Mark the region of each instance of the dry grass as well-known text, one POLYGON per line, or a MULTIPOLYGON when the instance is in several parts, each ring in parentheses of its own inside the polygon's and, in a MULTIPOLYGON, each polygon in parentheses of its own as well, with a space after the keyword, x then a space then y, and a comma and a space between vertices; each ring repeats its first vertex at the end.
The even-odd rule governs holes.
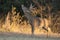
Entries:
MULTIPOLYGON (((26 21, 21 22, 21 19, 20 18, 22 18, 22 17, 20 17, 19 13, 17 13, 17 15, 15 15, 16 14, 16 11, 14 11, 15 9, 14 7, 12 8, 12 16, 10 12, 9 11, 5 21, 5 24, 2 23, 2 22, 0 22, 0 32, 17 32, 17 33, 31 34, 31 25, 26 23, 26 21), (12 19, 10 20, 10 19, 12 19), (10 16, 11 15, 11 16, 10 16), (21 22, 21 23, 20 22, 21 22)), ((49 24, 50 29, 53 31, 51 33, 53 32, 56 32, 57 33, 57 32, 60 33, 60 29, 59 29, 60 27, 59 26, 60 26, 60 21, 59 21, 60 19, 59 13, 56 13, 55 16, 57 15, 58 17, 53 17, 53 15, 49 15, 50 12, 47 13, 47 14, 44 15, 44 14, 43 14, 43 16, 46 16, 46 19, 49 19, 46 21, 46 24, 49 24), (56 18, 58 18, 56 19, 56 18), (49 22, 48 21, 49 20, 49 22), (55 20, 57 20, 55 21, 55 20), (50 23, 50 24, 49 23, 50 23)), ((34 32, 35 34, 40 34, 40 33, 48 33, 45 30, 43 30, 37 27, 35 27, 35 32, 34 32)), ((39 12, 40 11, 40 9, 39 10, 37 9, 36 10, 34 9, 32 13, 36 13, 36 14, 33 15, 36 15, 37 13, 40 13, 41 14, 41 12, 39 12), (37 11, 39 11, 37 12, 37 11)), ((46 13, 42 11, 42 13, 46 13)), ((49 11, 51 11, 49 10, 49 11)), ((44 9, 45 10, 45 9, 44 9)), ((43 24, 43 23, 42 23, 43 24)), ((50 32, 49 33, 50 33, 50 32)))

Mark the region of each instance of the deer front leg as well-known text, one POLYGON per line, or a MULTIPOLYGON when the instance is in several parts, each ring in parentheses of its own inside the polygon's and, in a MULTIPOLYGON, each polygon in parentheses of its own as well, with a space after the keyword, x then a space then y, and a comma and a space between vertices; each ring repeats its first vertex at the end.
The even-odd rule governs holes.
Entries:
POLYGON ((33 21, 30 20, 31 30, 32 34, 34 34, 34 26, 33 21))

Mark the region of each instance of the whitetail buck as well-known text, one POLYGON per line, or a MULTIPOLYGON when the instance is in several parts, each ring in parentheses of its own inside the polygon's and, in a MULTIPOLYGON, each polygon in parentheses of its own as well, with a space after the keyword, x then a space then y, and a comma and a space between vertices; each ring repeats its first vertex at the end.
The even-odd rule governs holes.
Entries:
POLYGON ((32 30, 32 35, 34 32, 34 27, 36 26, 41 28, 47 31, 48 31, 48 27, 45 26, 49 25, 47 23, 47 19, 42 19, 38 17, 34 16, 33 17, 31 13, 33 13, 27 8, 23 5, 22 4, 22 9, 25 15, 25 16, 28 20, 31 26, 32 30), (35 24, 36 24, 36 25, 35 26, 35 24))

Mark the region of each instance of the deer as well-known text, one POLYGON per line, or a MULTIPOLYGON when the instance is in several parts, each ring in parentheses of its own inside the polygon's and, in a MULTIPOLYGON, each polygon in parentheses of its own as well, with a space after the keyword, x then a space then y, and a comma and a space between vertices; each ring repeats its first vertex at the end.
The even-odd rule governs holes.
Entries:
POLYGON ((32 11, 31 13, 30 9, 26 8, 23 4, 22 7, 22 9, 25 15, 24 16, 28 19, 29 23, 31 26, 31 31, 33 35, 34 33, 35 22, 36 22, 36 26, 45 30, 48 31, 48 29, 49 28, 45 27, 46 20, 44 19, 42 20, 41 18, 34 16, 31 15, 32 11), (43 24, 42 25, 42 23, 43 23, 43 24))

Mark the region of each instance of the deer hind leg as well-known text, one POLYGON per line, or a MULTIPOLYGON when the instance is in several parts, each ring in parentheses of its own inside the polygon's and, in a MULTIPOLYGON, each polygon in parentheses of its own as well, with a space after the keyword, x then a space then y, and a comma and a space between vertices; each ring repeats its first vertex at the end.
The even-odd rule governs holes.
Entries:
POLYGON ((51 29, 49 27, 49 20, 45 19, 44 18, 45 23, 44 21, 44 27, 41 27, 48 32, 51 32, 51 29))
POLYGON ((48 29, 46 27, 45 20, 41 19, 40 22, 41 20, 40 24, 39 28, 41 29, 39 30, 44 30, 48 32, 48 29))
POLYGON ((49 31, 47 32, 51 32, 51 29, 49 27, 45 28, 49 31))
POLYGON ((42 27, 44 30, 48 32, 48 29, 44 27, 42 27))

